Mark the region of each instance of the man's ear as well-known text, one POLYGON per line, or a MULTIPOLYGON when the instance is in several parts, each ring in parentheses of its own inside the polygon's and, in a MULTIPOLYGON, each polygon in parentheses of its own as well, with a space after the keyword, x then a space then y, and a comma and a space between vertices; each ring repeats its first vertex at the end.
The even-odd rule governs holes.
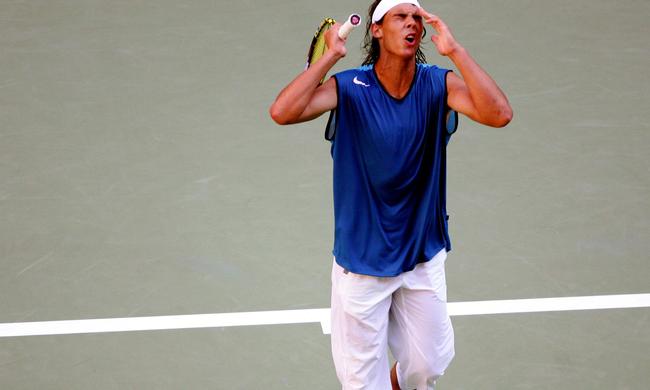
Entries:
POLYGON ((373 38, 375 38, 379 39, 383 37, 383 31, 382 26, 376 23, 373 23, 371 26, 371 31, 373 38))

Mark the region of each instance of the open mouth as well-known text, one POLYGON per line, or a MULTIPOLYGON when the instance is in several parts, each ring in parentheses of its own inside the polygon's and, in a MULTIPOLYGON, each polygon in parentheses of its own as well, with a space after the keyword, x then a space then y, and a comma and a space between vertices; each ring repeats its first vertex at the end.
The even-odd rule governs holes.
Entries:
POLYGON ((416 40, 416 38, 415 34, 408 34, 405 39, 409 44, 414 44, 416 40))

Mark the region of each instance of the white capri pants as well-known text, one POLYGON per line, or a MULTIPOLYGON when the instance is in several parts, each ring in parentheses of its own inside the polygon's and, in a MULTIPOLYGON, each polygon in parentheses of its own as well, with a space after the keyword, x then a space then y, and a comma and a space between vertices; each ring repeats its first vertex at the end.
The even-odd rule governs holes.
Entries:
POLYGON ((361 389, 372 390, 391 390, 388 346, 397 361, 397 375, 401 390, 416 390, 434 389, 435 381, 442 375, 454 356, 454 333, 447 309, 446 282, 444 266, 447 255, 443 248, 432 260, 417 265, 415 269, 395 277, 378 277, 355 274, 345 270, 334 261, 332 273, 332 295, 331 299, 332 331, 331 338, 333 358, 337 374, 343 390, 361 389))

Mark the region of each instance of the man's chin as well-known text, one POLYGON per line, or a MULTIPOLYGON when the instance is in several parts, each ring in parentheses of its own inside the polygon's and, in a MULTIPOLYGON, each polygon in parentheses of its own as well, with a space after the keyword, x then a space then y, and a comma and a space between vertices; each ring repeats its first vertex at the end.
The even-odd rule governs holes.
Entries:
POLYGON ((402 52, 402 56, 407 58, 414 57, 416 54, 419 46, 412 46, 405 48, 402 52))

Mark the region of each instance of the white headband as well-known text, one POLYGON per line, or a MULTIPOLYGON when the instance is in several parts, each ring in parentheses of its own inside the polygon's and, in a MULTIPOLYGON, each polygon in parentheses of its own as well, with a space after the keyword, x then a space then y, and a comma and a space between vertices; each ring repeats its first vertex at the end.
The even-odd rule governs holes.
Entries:
POLYGON ((417 0, 410 1, 390 0, 382 0, 375 9, 372 16, 372 23, 375 23, 382 19, 389 10, 396 6, 400 4, 412 4, 420 8, 420 6, 417 0))

